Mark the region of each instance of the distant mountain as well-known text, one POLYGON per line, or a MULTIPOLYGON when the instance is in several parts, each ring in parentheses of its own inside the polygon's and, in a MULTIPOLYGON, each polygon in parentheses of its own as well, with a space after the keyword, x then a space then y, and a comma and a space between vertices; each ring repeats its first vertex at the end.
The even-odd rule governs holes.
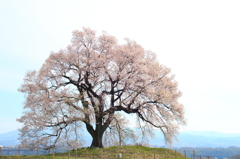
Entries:
MULTIPOLYGON (((0 145, 9 146, 15 146, 19 144, 20 142, 18 141, 19 133, 21 133, 17 130, 13 130, 15 131, 11 131, 6 133, 0 134, 0 145)), ((86 144, 84 145, 89 146, 91 143, 91 136, 89 134, 85 133, 84 137, 84 141, 86 144)))
MULTIPOLYGON (((173 147, 213 147, 213 148, 217 147, 221 147, 225 148, 231 146, 235 146, 240 147, 240 135, 239 133, 233 134, 227 133, 223 133, 211 131, 183 131, 177 136, 178 142, 174 141, 173 147)), ((18 140, 17 140, 19 132, 18 130, 14 130, 16 131, 7 132, 9 133, 0 134, 0 145, 13 146, 19 144, 18 140)), ((156 133, 155 131, 156 136, 155 138, 150 140, 150 144, 153 146, 161 147, 165 145, 163 136, 161 133, 156 131, 156 133)), ((89 134, 85 133, 84 138, 86 145, 84 146, 89 146, 91 142, 91 138, 89 134)))
MULTIPOLYGON (((240 147, 240 133, 233 134, 229 133, 225 133, 210 131, 182 131, 177 137, 178 141, 175 140, 173 144, 173 147, 214 147, 212 148, 219 147, 223 147, 225 148, 231 146, 235 146, 240 147)), ((151 144, 157 146, 159 146, 164 145, 163 140, 163 136, 162 134, 158 134, 155 139, 150 141, 151 144)))
POLYGON ((15 131, 11 131, 6 133, 0 134, 0 145, 10 146, 14 146, 19 144, 19 141, 17 140, 19 132, 18 130, 13 130, 15 131))
POLYGON ((232 137, 224 137, 204 136, 196 135, 184 134, 180 134, 178 138, 179 140, 179 142, 175 142, 173 146, 176 147, 223 147, 225 148, 231 146, 235 146, 240 147, 240 136, 232 137))

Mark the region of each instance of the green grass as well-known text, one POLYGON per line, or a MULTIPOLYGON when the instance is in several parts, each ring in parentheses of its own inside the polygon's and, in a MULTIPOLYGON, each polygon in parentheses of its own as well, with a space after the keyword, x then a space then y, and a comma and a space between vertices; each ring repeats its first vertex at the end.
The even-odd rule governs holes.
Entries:
MULTIPOLYGON (((166 158, 171 159, 175 159, 175 151, 173 150, 162 148, 152 148, 141 146, 112 146, 114 147, 109 147, 101 149, 95 149, 91 148, 79 150, 76 152, 71 151, 70 153, 70 157, 71 159, 75 159, 76 154, 78 159, 86 159, 86 155, 89 159, 112 159, 116 158, 116 154, 121 153, 122 155, 122 159, 154 159, 154 153, 156 159, 162 158, 162 159, 166 157, 166 158)), ((52 155, 41 155, 37 156, 20 156, 21 159, 48 159, 52 158, 52 155)), ((67 159, 68 157, 68 152, 64 153, 56 154, 54 154, 54 159, 67 159)), ((19 156, 0 156, 0 159, 19 159, 19 156)), ((179 159, 184 159, 184 157, 181 153, 177 152, 176 153, 176 158, 179 159)))

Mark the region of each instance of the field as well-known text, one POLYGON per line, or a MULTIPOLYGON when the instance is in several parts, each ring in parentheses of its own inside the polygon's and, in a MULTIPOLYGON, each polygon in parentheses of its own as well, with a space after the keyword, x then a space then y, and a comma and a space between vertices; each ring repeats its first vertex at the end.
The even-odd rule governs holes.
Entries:
POLYGON ((180 159, 184 159, 185 157, 180 153, 176 151, 168 149, 162 148, 152 148, 141 146, 115 146, 113 147, 109 147, 101 149, 91 148, 83 149, 76 151, 72 151, 64 153, 57 153, 49 155, 43 155, 35 156, 37 155, 25 156, 0 156, 0 159, 20 159, 18 158, 25 159, 48 159, 52 158, 57 159, 69 159, 67 158, 73 159, 77 158, 78 159, 113 159, 122 156, 122 159, 160 159, 158 158, 166 159, 164 158, 173 159, 177 158, 180 159))

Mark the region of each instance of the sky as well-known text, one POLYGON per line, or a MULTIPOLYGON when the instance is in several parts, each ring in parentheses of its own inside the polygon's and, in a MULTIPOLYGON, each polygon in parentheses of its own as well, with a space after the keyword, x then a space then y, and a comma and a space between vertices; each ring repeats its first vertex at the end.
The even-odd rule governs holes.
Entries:
POLYGON ((240 52, 240 1, 236 0, 203 0, 199 1, 193 0, 113 0, 43 0, 39 1, 35 0, 0 0, 0 128, 0 133, 5 133, 19 128, 22 126, 15 120, 21 116, 23 111, 24 95, 17 91, 17 90, 23 82, 24 75, 29 70, 39 70, 42 65, 49 55, 51 51, 57 51, 65 48, 70 43, 73 30, 80 30, 84 27, 88 27, 94 30, 100 35, 103 30, 118 38, 120 42, 127 37, 142 45, 145 49, 155 52, 160 63, 170 68, 172 73, 175 74, 175 79, 179 84, 179 89, 183 94, 179 101, 184 105, 187 124, 182 130, 209 131, 216 131, 226 133, 240 133, 240 81, 240 64, 239 60, 240 52))

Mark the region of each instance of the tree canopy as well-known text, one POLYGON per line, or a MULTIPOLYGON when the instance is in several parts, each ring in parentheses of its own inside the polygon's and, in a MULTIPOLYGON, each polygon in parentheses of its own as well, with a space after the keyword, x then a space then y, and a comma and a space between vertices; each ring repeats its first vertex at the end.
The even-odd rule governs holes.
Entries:
POLYGON ((93 138, 91 146, 98 147, 103 147, 102 143, 104 132, 111 127, 111 123, 116 122, 116 112, 123 112, 127 114, 135 114, 136 118, 136 126, 142 130, 142 134, 148 132, 153 128, 158 128, 164 135, 166 143, 172 143, 172 140, 178 132, 179 126, 186 124, 183 105, 177 102, 182 93, 178 89, 178 84, 174 79, 174 75, 170 73, 170 69, 158 63, 155 52, 146 50, 140 45, 131 39, 125 39, 125 44, 119 44, 117 39, 106 32, 104 32, 98 37, 95 31, 84 27, 82 31, 73 31, 71 43, 66 49, 62 49, 57 52, 52 52, 39 71, 27 71, 24 81, 19 90, 25 94, 25 99, 23 116, 17 120, 25 125, 21 129, 21 140, 22 144, 42 145, 43 147, 50 148, 62 143, 67 143, 70 145, 78 144, 82 129, 86 129, 93 138))

